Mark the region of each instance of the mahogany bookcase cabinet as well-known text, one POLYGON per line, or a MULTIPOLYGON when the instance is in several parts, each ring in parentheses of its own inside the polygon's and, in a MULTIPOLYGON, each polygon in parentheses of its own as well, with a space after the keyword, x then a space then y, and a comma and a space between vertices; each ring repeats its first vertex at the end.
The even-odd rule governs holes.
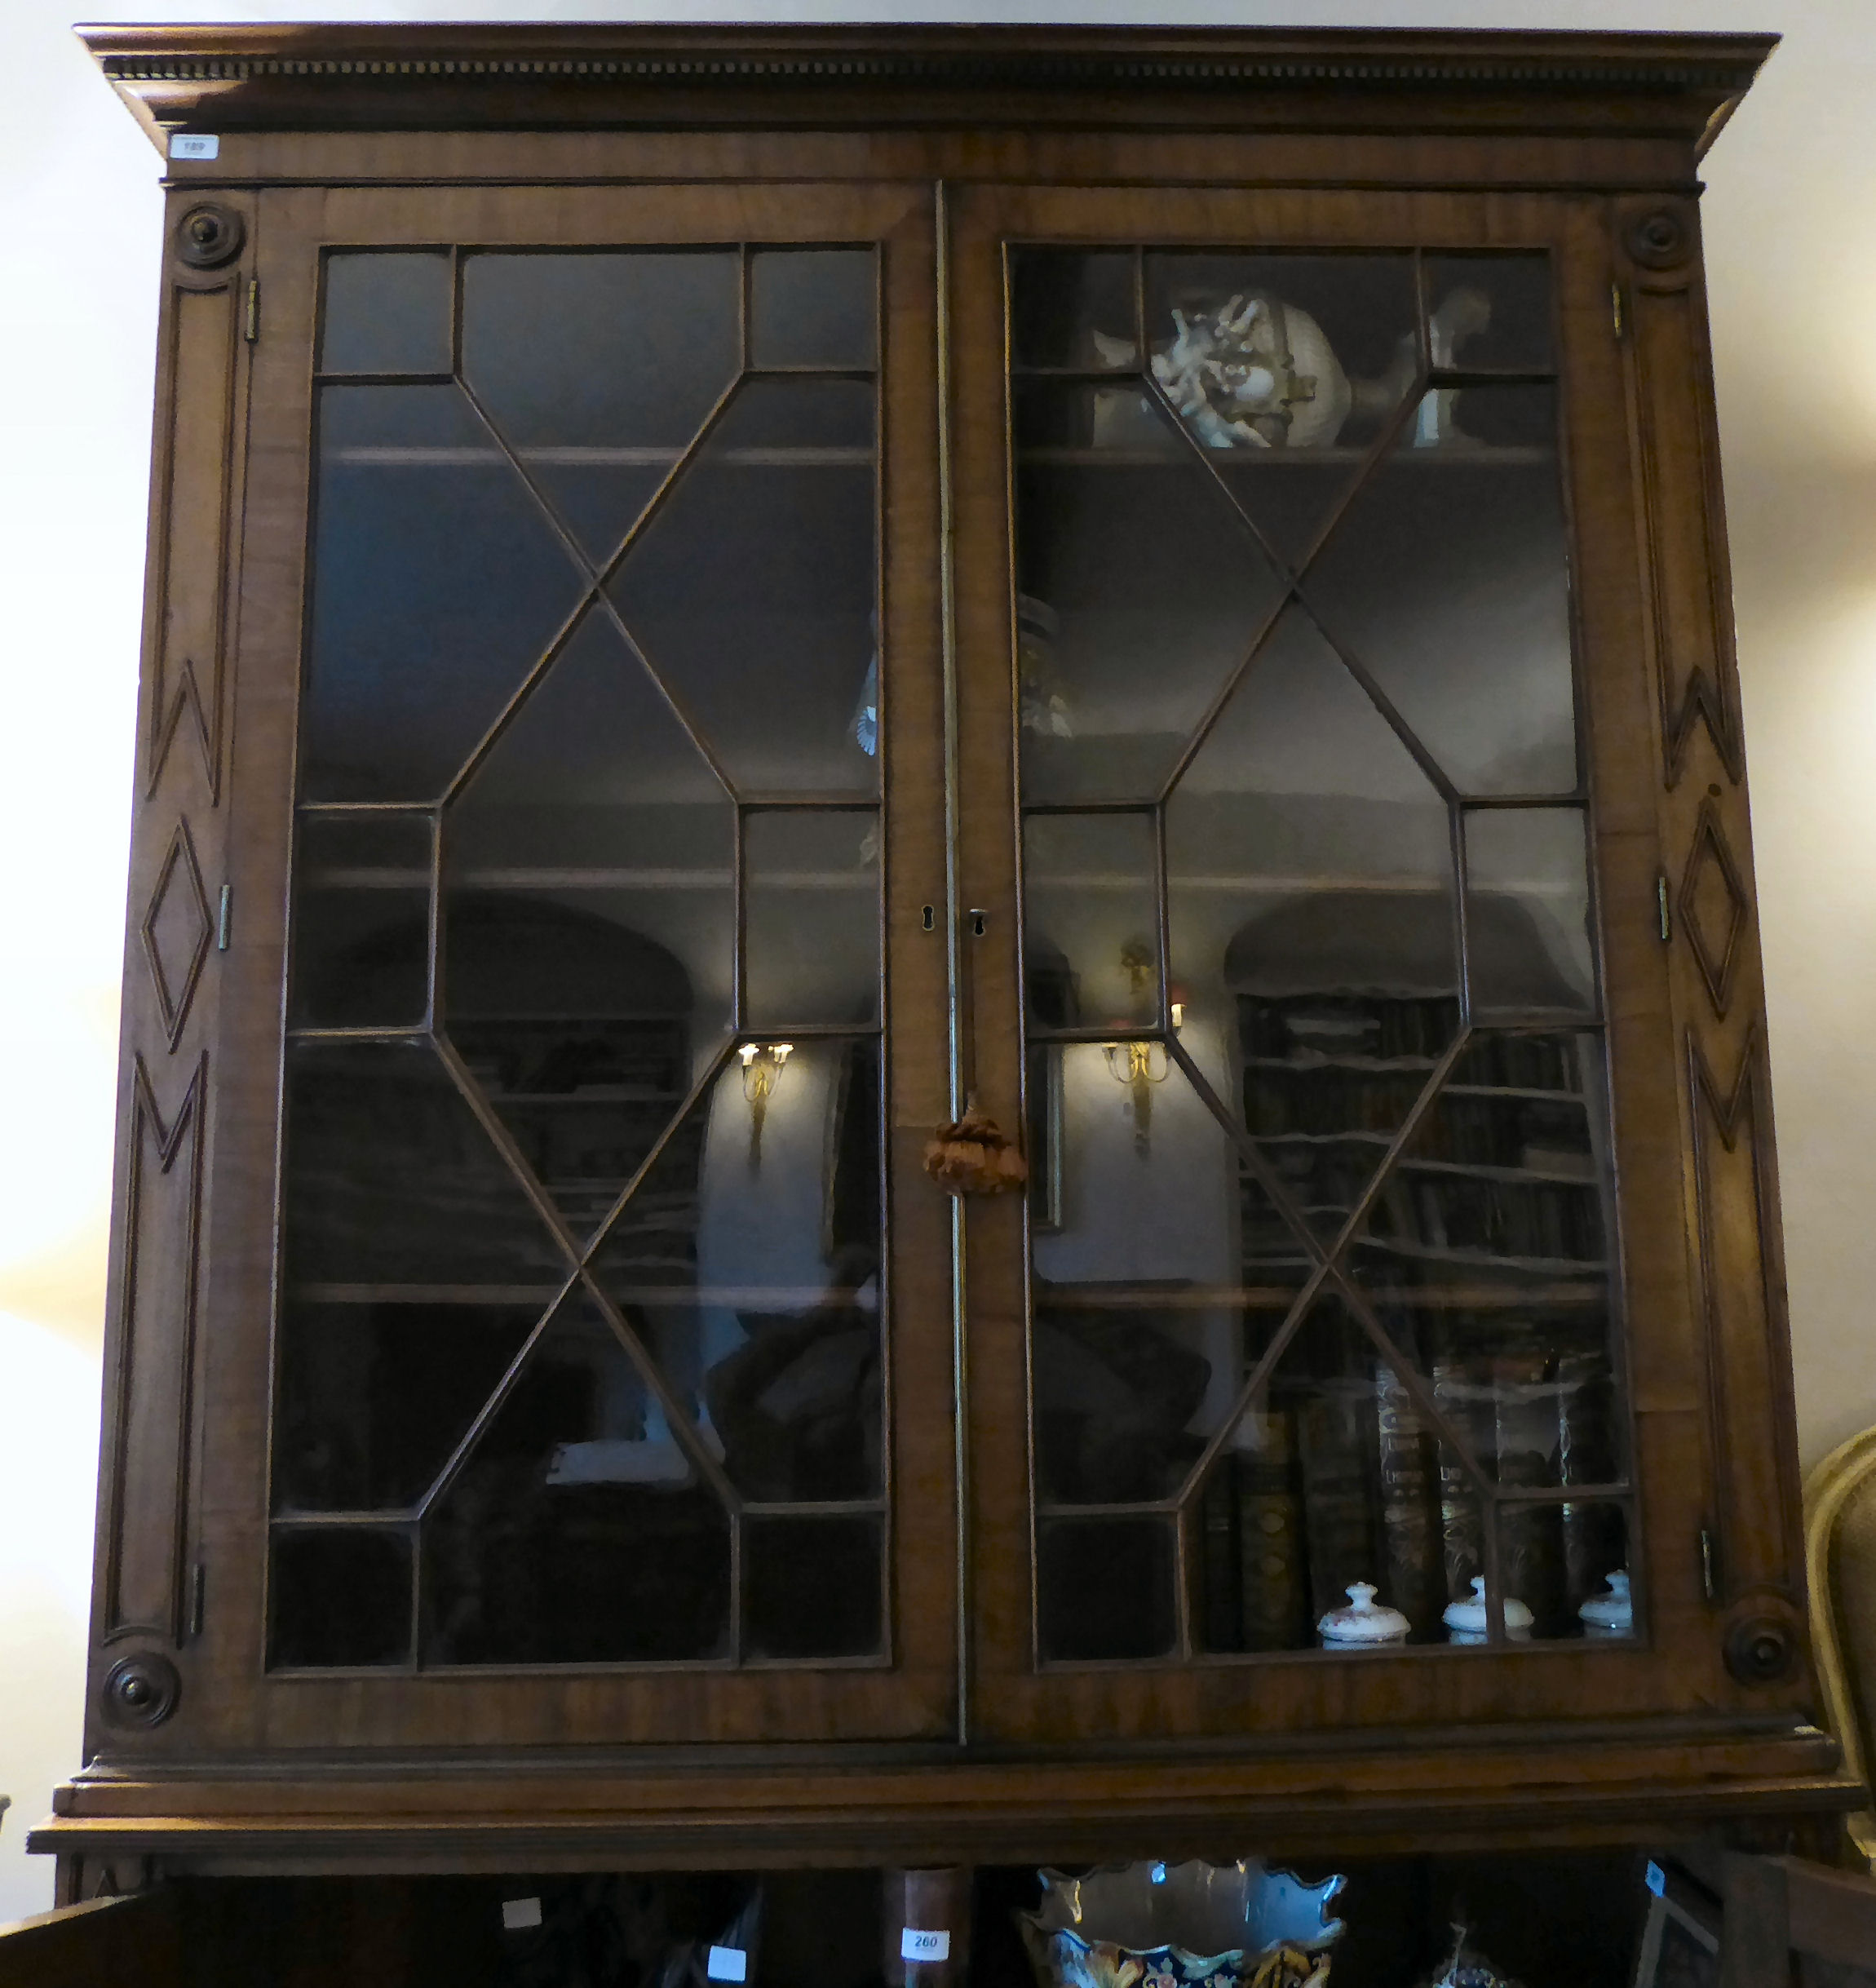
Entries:
POLYGON ((85 29, 104 73, 165 153, 169 186, 86 1760, 37 1835, 73 1897, 144 1875, 958 1863, 1634 1843, 1715 1826, 1781 1844, 1855 1799, 1812 1705, 1762 991, 1699 249, 1697 163, 1770 48, 1758 38, 1049 29, 279 27, 85 29), (1371 1645, 1338 1647, 1316 1625, 1354 1591, 1371 1645), (976 1103, 947 1151, 963 1196, 927 1171, 927 1145, 976 1103))

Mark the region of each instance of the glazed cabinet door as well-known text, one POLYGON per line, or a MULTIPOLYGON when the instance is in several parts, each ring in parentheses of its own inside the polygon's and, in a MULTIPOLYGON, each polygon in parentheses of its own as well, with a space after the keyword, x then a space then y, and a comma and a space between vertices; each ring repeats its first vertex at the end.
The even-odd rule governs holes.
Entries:
MULTIPOLYGON (((1665 932, 1661 759, 1644 582, 1657 550, 1637 526, 1631 401, 1610 204, 1595 197, 1007 189, 971 191, 953 203, 953 295, 963 890, 989 916, 970 959, 980 1100, 1028 1145, 1028 1197, 971 1209, 967 1269, 976 1729, 1007 1738, 1206 1734, 1679 1712, 1754 1702, 1727 1670, 1699 1552, 1713 1481, 1681 1128, 1687 1105, 1665 932)), ((1666 465, 1662 502, 1697 516, 1707 494, 1666 465)), ((1697 342, 1669 383, 1697 400, 1697 342)))
POLYGON ((957 1607, 944 1211, 914 1171, 923 1135, 943 1113, 944 951, 923 910, 943 895, 929 205, 902 193, 636 188, 266 193, 253 212, 252 388, 233 690, 232 923, 214 1078, 201 1312, 209 1358, 200 1632, 184 1644, 180 1702, 142 1743, 157 1748, 878 1739, 949 1729, 957 1607))

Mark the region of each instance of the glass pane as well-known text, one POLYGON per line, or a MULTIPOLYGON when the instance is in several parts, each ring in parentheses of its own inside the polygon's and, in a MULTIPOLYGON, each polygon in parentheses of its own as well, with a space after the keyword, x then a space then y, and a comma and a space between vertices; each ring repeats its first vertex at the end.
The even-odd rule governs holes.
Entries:
POLYGON ((438 799, 580 600, 583 582, 538 503, 454 384, 430 386, 325 386, 320 394, 310 635, 303 703, 302 800, 423 801, 438 799))
POLYGON ((427 1012, 431 824, 427 816, 302 816, 295 876, 290 1023, 301 1026, 393 1028, 422 1025, 427 1012))
POLYGON ((1591 1012, 1597 1006, 1591 935, 1586 817, 1577 809, 1510 809, 1470 812, 1465 821, 1468 876, 1468 965, 1475 1008, 1555 1008, 1591 1012))
POLYGON ((454 1044, 567 1220, 583 1237, 608 1213, 719 1047, 731 1018, 735 811, 710 768, 607 614, 595 610, 532 691, 445 817, 444 1016, 454 1044))
POLYGON ((424 1528, 424 1660, 435 1663, 697 1661, 728 1654, 729 1522, 715 1495, 702 1482, 636 1368, 595 1307, 582 1300, 569 1304, 553 1322, 424 1528))
POLYGON ((1027 248, 1013 252, 1010 312, 1011 348, 1016 366, 1087 369, 1132 369, 1138 366, 1133 256, 1130 253, 1027 248))
POLYGON ((1169 1518, 1146 1516, 1042 1521, 1038 1530, 1037 1607, 1041 1655, 1045 1662, 1152 1658, 1170 1654, 1177 1636, 1174 1574, 1175 1552, 1174 1525, 1169 1518))
POLYGON ((1423 258, 1422 283, 1429 314, 1428 346, 1435 366, 1484 369, 1546 370, 1552 364, 1551 293, 1548 258, 1542 254, 1481 254, 1423 258))
POLYGON ((736 374, 740 361, 739 259, 736 250, 638 250, 473 255, 463 259, 462 375, 538 486, 549 496, 591 559, 607 560, 736 374))
POLYGON ((1422 384, 1424 369, 1544 371, 1553 351, 1545 256, 1145 252, 1143 350, 1127 254, 1058 249, 1012 256, 1012 370, 1114 373, 1113 380, 1014 379, 1016 675, 1024 804, 1024 979, 1038 1605, 1046 1656, 1165 1655, 1175 1642, 1165 1514, 1077 1514, 1076 1507, 1182 1505, 1194 1643, 1218 1654, 1317 1648, 1320 1622, 1362 1587, 1416 1644, 1444 1645, 1494 1538, 1539 1636, 1578 1634, 1582 1582, 1615 1570, 1609 1539, 1564 1513, 1622 1509, 1625 1439, 1613 1356, 1613 1181, 1599 1040, 1539 1018, 1594 1013, 1595 981, 1579 777, 1555 389, 1544 383, 1422 384), (1063 1617, 1066 1595, 1123 1543, 1139 1557, 1126 1628, 1063 1617), (1244 1391, 1326 1251, 1356 1291, 1322 1295, 1250 1399, 1244 1391), (1192 1069, 1241 1132, 1224 1132, 1179 1060, 1192 1069), (1471 795, 1517 797, 1509 811, 1466 806, 1471 795), (1468 894, 1458 901, 1455 838, 1462 835, 1468 894), (1104 1026, 1108 1043, 1048 1039, 1104 1026))
POLYGON ((867 249, 759 250, 750 256, 750 363, 756 367, 814 366, 871 368, 876 361, 876 265, 873 251, 867 249))
POLYGON ((411 1506, 427 1491, 538 1319, 541 1307, 506 1303, 499 1291, 462 1294, 456 1302, 323 1304, 290 1300, 282 1310, 277 1379, 278 1407, 272 1452, 277 1512, 392 1510, 411 1506))
POLYGON ((1033 1307, 1031 1359, 1038 1496, 1045 1503, 1141 1503, 1175 1494, 1237 1397, 1248 1344, 1261 1347, 1281 1322, 1308 1269, 1307 1255, 1188 1080, 1157 1043, 1060 1045, 1063 1136, 1060 1153, 1033 1157, 1059 1169, 1057 1226, 1033 1235, 1033 1307))
POLYGON ((411 1569, 409 1537, 401 1532, 347 1527, 276 1530, 273 1535, 269 1581, 268 1663, 272 1667, 378 1666, 407 1663, 410 1657, 411 1569))
POLYGON ((332 253, 326 256, 319 366, 325 373, 439 374, 451 370, 451 263, 445 250, 332 253))
POLYGON ((1244 1120, 1325 1241, 1337 1233, 1458 1025, 1449 812, 1419 767, 1305 615, 1294 609, 1286 614, 1180 781, 1166 810, 1172 981, 1190 1044, 1213 1043, 1223 1095, 1241 1097, 1244 1120))
POLYGON ((1027 804, 1156 799, 1206 712, 1224 690, 1282 595, 1277 577, 1226 494, 1156 409, 1121 418, 1143 405, 1135 390, 1032 383, 1015 388, 1017 551, 1020 643, 1022 794, 1027 804))
MULTIPOLYGON (((1355 1272, 1396 1344, 1427 1379, 1450 1428, 1493 1483, 1515 1490, 1619 1482, 1623 1446, 1613 1353, 1613 1174, 1607 1152, 1607 1109, 1597 1037, 1489 1032, 1476 1036, 1407 1145, 1354 1250, 1355 1272)), ((1507 1594, 1550 1623, 1564 1609, 1558 1508, 1541 1506, 1500 1516, 1507 1594)), ((1446 1601, 1465 1602, 1474 1577, 1484 1573, 1477 1488, 1443 1441, 1440 1456, 1446 1601)))
POLYGON ((1029 816, 1024 824, 1024 955, 1032 1021, 1042 1026, 1157 1026, 1161 1012, 1156 852, 1153 818, 1147 813, 1029 816))
POLYGON ((595 1251, 593 1270, 681 1401, 692 1407, 733 1483, 747 1498, 768 1501, 865 1498, 882 1484, 879 1349, 881 1231, 879 1077, 877 1042, 820 1038, 735 1057, 672 1135, 595 1251))
POLYGON ((745 939, 746 1026, 761 1029, 803 1024, 866 1024, 878 1019, 880 991, 879 829, 876 810, 753 812, 744 817, 744 859, 747 907, 745 939))
POLYGON ((1308 572, 1307 596, 1331 635, 1351 649, 1454 784, 1466 793, 1568 793, 1577 784, 1577 763, 1565 532, 1555 454, 1555 391, 1546 387, 1484 387, 1428 393, 1406 433, 1356 497, 1308 572))
POLYGON ((569 1269, 546 1225, 431 1049, 419 1043, 297 1043, 287 1053, 284 1249, 287 1289, 313 1302, 449 1302, 462 1287, 499 1287, 511 1302, 543 1308, 563 1284, 569 1269))
POLYGON ((874 388, 869 382, 748 381, 627 555, 610 591, 640 652, 727 771, 740 795, 839 793, 864 797, 877 791, 877 762, 856 734, 856 712, 875 663, 876 505, 874 388))
POLYGON ((757 1659, 859 1657, 878 1653, 883 1643, 881 1522, 877 1516, 765 1517, 752 1513, 744 1521, 747 1654, 757 1659))

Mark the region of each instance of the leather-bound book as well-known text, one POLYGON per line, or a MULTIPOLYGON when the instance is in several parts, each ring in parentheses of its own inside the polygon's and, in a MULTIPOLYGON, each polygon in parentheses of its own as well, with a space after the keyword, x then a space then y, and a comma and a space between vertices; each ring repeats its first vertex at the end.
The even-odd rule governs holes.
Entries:
POLYGON ((1382 1528, 1381 1592, 1383 1600, 1409 1618, 1415 1640, 1438 1640, 1443 1609, 1448 1600, 1444 1573, 1438 1467, 1433 1437, 1398 1373, 1384 1363, 1377 1369, 1375 1394, 1377 1454, 1382 1528))
POLYGON ((1314 1381, 1295 1409, 1312 1621, 1347 1602, 1348 1587, 1356 1582, 1374 1583, 1380 1564, 1378 1488, 1375 1480, 1374 1390, 1370 1379, 1353 1376, 1314 1381))
MULTIPOLYGON (((1552 1354, 1533 1339, 1515 1340, 1494 1357, 1492 1365, 1495 1474, 1502 1487, 1541 1488, 1558 1483, 1556 1402, 1552 1354)), ((1524 1601, 1533 1614, 1533 1635, 1540 1640, 1565 1635, 1573 1624, 1566 1601, 1560 1508, 1555 1503, 1503 1504, 1500 1521, 1501 1575, 1506 1594, 1524 1601)))
MULTIPOLYGON (((1442 1440, 1437 1443, 1437 1475, 1442 1561, 1447 1601, 1470 1596, 1473 1578, 1484 1571, 1483 1508, 1478 1489, 1453 1446, 1442 1440)), ((1435 1401, 1447 1424, 1482 1467, 1489 1469, 1492 1446, 1489 1370, 1486 1361, 1449 1353, 1435 1358, 1431 1374, 1435 1401)))
POLYGON ((1233 1459, 1238 1505, 1237 1535, 1242 1627, 1241 1648, 1249 1650, 1279 1650, 1309 1646, 1311 1627, 1293 1417, 1286 1411, 1261 1413, 1247 1413, 1233 1459))
POLYGON ((1239 1522, 1237 1459, 1228 1449, 1222 1454, 1206 1483, 1200 1503, 1201 1578, 1201 1630, 1203 1648, 1215 1652, 1233 1652, 1243 1648, 1240 1588, 1239 1522))

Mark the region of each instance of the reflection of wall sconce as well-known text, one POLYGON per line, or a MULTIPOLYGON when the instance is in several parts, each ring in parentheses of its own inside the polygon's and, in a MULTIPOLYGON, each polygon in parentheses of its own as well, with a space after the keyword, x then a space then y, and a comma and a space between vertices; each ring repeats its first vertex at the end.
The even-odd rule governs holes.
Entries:
MULTIPOLYGON (((1134 1140, 1136 1153, 1144 1158, 1149 1153, 1153 1087, 1167 1080, 1171 1061, 1163 1044, 1145 1040, 1104 1043, 1103 1051, 1110 1076, 1129 1089, 1135 1127, 1134 1140)), ((1175 1033, 1184 1028, 1185 1003, 1175 998, 1170 1003, 1170 1020, 1175 1033)))
POLYGON ((1141 941, 1135 940, 1125 944, 1121 950, 1119 963, 1134 1000, 1138 1003, 1145 994, 1157 972, 1157 960, 1153 949, 1141 941))
POLYGON ((1166 1080, 1170 1065, 1163 1046, 1150 1041, 1137 1040, 1102 1045, 1110 1076, 1130 1089, 1134 1122, 1134 1143, 1137 1154, 1144 1158, 1150 1151, 1151 1103, 1152 1087, 1166 1080))
POLYGON ((792 1052, 793 1044, 779 1043, 769 1044, 745 1043, 739 1047, 744 1095, 750 1107, 750 1140, 749 1161, 752 1170, 759 1166, 761 1137, 768 1104, 777 1087, 781 1071, 792 1052))

